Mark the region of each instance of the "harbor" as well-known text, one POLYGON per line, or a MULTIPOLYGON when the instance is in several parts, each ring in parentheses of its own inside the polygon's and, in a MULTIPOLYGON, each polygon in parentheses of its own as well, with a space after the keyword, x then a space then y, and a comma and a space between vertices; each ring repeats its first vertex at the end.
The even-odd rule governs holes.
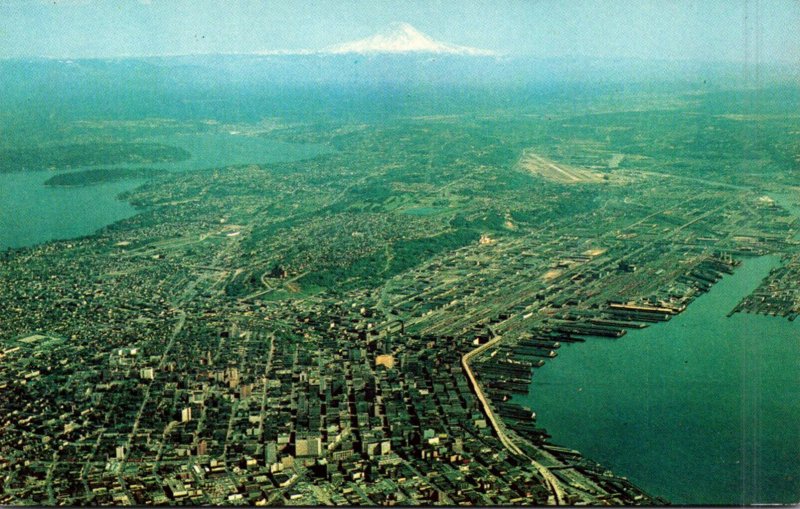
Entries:
POLYGON ((622 338, 613 341, 592 337, 583 344, 563 344, 557 359, 537 370, 527 395, 512 398, 515 404, 536 410, 538 427, 547 428, 551 443, 576 450, 624 476, 646 490, 663 495, 673 503, 736 504, 797 502, 792 497, 800 487, 800 469, 795 459, 800 456, 800 400, 785 387, 797 387, 800 371, 796 359, 800 356, 799 325, 782 318, 742 313, 727 315, 782 262, 776 256, 746 259, 732 275, 727 275, 668 322, 654 323, 645 329, 631 330, 622 338))

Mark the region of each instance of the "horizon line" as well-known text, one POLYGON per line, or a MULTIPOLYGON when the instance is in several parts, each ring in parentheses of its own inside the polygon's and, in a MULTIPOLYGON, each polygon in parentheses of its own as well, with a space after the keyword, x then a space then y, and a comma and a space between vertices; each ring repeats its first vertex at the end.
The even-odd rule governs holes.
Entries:
POLYGON ((320 57, 343 57, 356 55, 369 58, 406 56, 419 57, 445 57, 463 59, 478 58, 500 60, 523 59, 545 61, 570 60, 589 60, 601 62, 614 62, 629 61, 708 64, 751 65, 767 67, 776 66, 792 66, 796 63, 793 59, 752 62, 745 60, 685 58, 665 57, 650 58, 638 56, 600 56, 581 54, 573 54, 553 56, 491 52, 474 54, 423 51, 381 52, 377 51, 365 52, 336 52, 324 50, 296 49, 279 49, 275 50, 261 50, 242 52, 203 52, 181 53, 139 54, 69 56, 65 55, 0 55, 0 61, 23 60, 50 60, 69 61, 154 59, 202 57, 286 57, 299 56, 320 57))

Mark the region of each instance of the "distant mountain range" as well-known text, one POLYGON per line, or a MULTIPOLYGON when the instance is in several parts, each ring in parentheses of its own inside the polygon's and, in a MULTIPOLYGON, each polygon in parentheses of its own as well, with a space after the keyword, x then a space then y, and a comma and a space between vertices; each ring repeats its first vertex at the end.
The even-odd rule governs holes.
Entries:
POLYGON ((491 50, 459 45, 437 40, 404 22, 395 22, 380 32, 371 36, 318 49, 269 50, 256 53, 191 55, 82 59, 29 58, 0 60, 0 70, 7 77, 7 90, 17 88, 25 95, 32 89, 54 87, 59 83, 109 84, 121 79, 128 88, 168 87, 173 85, 202 86, 243 85, 247 86, 350 85, 392 84, 406 86, 448 85, 459 86, 515 86, 571 84, 629 84, 676 82, 728 87, 755 84, 752 82, 787 81, 797 83, 799 70, 778 65, 770 66, 764 64, 627 59, 607 59, 584 57, 537 58, 519 55, 504 55, 491 50))
POLYGON ((340 85, 457 86, 506 86, 521 87, 546 85, 579 84, 583 86, 661 83, 679 83, 718 87, 758 86, 765 83, 798 84, 800 69, 784 65, 746 63, 649 60, 626 58, 609 59, 575 56, 547 58, 501 54, 492 50, 459 45, 437 40, 404 22, 395 22, 380 32, 371 36, 318 49, 269 50, 255 53, 186 55, 83 59, 25 58, 0 60, 0 74, 7 78, 5 94, 13 96, 15 90, 26 96, 33 90, 53 90, 68 84, 68 89, 118 85, 133 89, 212 86, 236 85, 250 87, 276 86, 340 85))
MULTIPOLYGON (((407 101, 411 96, 442 105, 456 89, 476 101, 492 100, 507 106, 520 98, 562 93, 577 87, 591 92, 658 89, 667 86, 696 91, 778 84, 798 84, 798 69, 785 66, 634 59, 603 59, 583 57, 540 58, 498 54, 493 51, 438 41, 406 23, 393 23, 388 29, 369 37, 314 50, 272 50, 256 54, 230 54, 81 59, 25 58, 0 60, 0 75, 4 77, 4 89, 0 97, 0 116, 4 108, 28 108, 33 101, 57 105, 65 111, 88 106, 99 114, 106 110, 119 116, 119 107, 135 107, 127 101, 136 96, 139 103, 153 103, 152 111, 163 111, 166 103, 175 109, 210 108, 213 101, 234 101, 238 112, 257 111, 256 104, 289 94, 301 94, 304 100, 292 102, 293 107, 311 109, 322 100, 332 109, 353 109, 351 102, 360 101, 379 112, 407 101)), ((281 100, 273 104, 291 103, 281 100)))
POLYGON ((194 89, 208 87, 215 89, 236 86, 249 88, 333 85, 389 85, 420 87, 445 85, 454 87, 475 86, 505 87, 552 86, 579 84, 583 86, 681 83, 714 88, 726 88, 757 85, 761 83, 798 83, 798 70, 779 66, 749 66, 739 63, 709 63, 685 61, 650 61, 635 59, 603 59, 583 57, 551 58, 499 55, 472 48, 447 45, 407 32, 408 38, 377 39, 373 37, 332 47, 323 52, 303 53, 169 56, 161 57, 65 60, 38 58, 0 60, 0 74, 6 78, 0 102, 18 92, 26 97, 38 90, 59 94, 98 87, 119 90, 172 89, 176 86, 194 89))

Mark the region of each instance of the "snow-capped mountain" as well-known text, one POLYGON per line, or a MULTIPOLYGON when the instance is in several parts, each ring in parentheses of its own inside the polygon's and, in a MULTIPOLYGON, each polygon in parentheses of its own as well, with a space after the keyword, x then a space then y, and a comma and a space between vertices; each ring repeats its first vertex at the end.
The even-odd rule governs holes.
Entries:
POLYGON ((438 41, 419 31, 407 23, 401 22, 392 24, 384 31, 369 37, 328 47, 321 51, 322 53, 337 54, 355 53, 360 54, 387 53, 418 53, 451 54, 483 56, 490 56, 495 54, 493 51, 465 46, 456 45, 438 41))
POLYGON ((497 56, 496 52, 489 50, 452 44, 436 40, 405 22, 391 23, 385 30, 367 38, 351 41, 318 49, 266 50, 257 54, 274 56, 289 55, 335 55, 358 54, 364 55, 385 54, 429 54, 479 56, 497 56))

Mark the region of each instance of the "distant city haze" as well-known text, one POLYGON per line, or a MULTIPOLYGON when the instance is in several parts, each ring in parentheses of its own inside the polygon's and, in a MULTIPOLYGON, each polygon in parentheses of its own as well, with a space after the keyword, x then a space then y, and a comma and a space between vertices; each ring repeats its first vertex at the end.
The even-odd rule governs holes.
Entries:
POLYGON ((223 2, 203 0, 123 0, 111 2, 95 0, 4 0, 0 5, 0 58, 33 57, 80 58, 236 53, 240 54, 314 52, 364 40, 386 31, 392 24, 405 23, 440 44, 508 56, 527 56, 543 58, 582 57, 621 59, 716 61, 741 62, 757 65, 774 63, 789 64, 800 62, 800 3, 790 0, 756 1, 739 0, 711 1, 519 1, 421 2, 358 1, 336 2, 234 0, 223 2))

